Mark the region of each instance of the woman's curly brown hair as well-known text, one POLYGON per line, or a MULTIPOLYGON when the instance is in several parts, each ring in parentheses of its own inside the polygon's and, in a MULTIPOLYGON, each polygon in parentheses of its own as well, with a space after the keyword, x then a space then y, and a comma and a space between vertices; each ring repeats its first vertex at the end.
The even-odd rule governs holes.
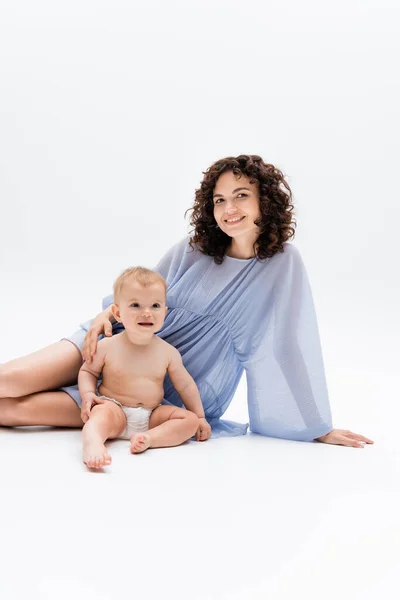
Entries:
POLYGON ((225 172, 230 171, 239 176, 246 175, 252 184, 258 182, 261 218, 254 223, 260 227, 261 232, 254 246, 255 256, 260 260, 268 258, 279 252, 284 252, 283 244, 294 236, 296 224, 293 213, 292 192, 281 171, 271 164, 266 164, 258 155, 241 155, 237 157, 229 157, 218 160, 205 171, 201 186, 195 193, 195 198, 190 223, 194 228, 191 233, 190 244, 192 248, 194 244, 204 254, 214 257, 214 261, 218 264, 222 263, 227 249, 231 241, 230 237, 218 228, 213 214, 214 210, 213 194, 218 178, 225 172))

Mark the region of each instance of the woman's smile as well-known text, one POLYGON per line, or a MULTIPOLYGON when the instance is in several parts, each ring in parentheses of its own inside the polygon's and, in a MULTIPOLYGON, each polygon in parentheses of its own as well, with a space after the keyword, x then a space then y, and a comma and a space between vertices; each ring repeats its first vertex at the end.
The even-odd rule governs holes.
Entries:
POLYGON ((242 222, 246 217, 246 216, 238 216, 234 217, 228 217, 223 221, 229 225, 236 225, 242 222))

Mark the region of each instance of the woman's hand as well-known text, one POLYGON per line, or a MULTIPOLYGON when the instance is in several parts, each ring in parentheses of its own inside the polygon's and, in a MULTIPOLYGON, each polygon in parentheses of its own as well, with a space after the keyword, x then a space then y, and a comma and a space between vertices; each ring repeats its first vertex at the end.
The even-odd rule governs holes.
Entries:
POLYGON ((363 448, 365 444, 373 444, 374 442, 368 438, 364 436, 357 434, 347 430, 334 429, 329 433, 316 439, 321 442, 329 444, 338 445, 350 446, 352 447, 363 448))
POLYGON ((205 418, 199 418, 199 426, 195 436, 196 441, 205 441, 210 438, 211 434, 211 427, 205 418))
POLYGON ((98 314, 93 321, 92 325, 85 336, 84 343, 82 349, 82 355, 84 360, 89 363, 92 361, 92 358, 96 352, 99 335, 103 334, 108 337, 112 336, 112 323, 111 319, 113 319, 112 315, 109 309, 106 310, 98 314))

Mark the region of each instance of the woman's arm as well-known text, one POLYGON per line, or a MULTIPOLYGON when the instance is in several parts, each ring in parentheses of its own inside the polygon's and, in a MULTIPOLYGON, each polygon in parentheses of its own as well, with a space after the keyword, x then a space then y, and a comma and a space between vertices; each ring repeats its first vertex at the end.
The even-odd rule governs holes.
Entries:
POLYGON ((248 392, 248 401, 251 431, 263 435, 305 441, 317 440, 325 443, 358 447, 373 443, 370 439, 347 430, 333 429, 317 322, 312 296, 307 274, 297 249, 291 245, 286 245, 284 254, 280 256, 279 271, 269 305, 269 327, 259 347, 244 365, 246 371, 248 392))
POLYGON ((296 248, 288 243, 285 247, 285 252, 271 260, 276 260, 277 276, 268 300, 268 328, 258 348, 244 365, 247 379, 250 427, 253 432, 269 436, 296 440, 309 441, 331 432, 333 428, 317 322, 308 278, 300 256, 296 248))

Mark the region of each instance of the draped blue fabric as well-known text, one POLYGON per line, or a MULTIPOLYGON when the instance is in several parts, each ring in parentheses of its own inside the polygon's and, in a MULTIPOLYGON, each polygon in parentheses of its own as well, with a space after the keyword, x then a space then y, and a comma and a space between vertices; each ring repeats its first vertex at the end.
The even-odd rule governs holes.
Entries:
MULTIPOLYGON (((232 399, 244 370, 247 378, 250 431, 264 435, 295 440, 310 441, 333 430, 315 311, 307 275, 298 251, 292 244, 285 244, 284 252, 263 261, 255 259, 243 260, 225 257, 222 265, 216 265, 212 258, 190 248, 186 238, 171 248, 155 268, 166 280, 168 285, 167 304, 169 308, 164 324, 158 335, 177 348, 180 352, 186 367, 198 385, 207 418, 213 428, 213 437, 245 434, 249 424, 238 424, 221 419, 232 399)), ((165 401, 181 407, 181 401, 167 376, 165 382, 165 401)), ((112 295, 103 299, 103 310, 113 302, 112 295)), ((116 333, 123 327, 117 323, 112 330, 116 333)), ((91 322, 81 326, 86 330, 91 322)))

